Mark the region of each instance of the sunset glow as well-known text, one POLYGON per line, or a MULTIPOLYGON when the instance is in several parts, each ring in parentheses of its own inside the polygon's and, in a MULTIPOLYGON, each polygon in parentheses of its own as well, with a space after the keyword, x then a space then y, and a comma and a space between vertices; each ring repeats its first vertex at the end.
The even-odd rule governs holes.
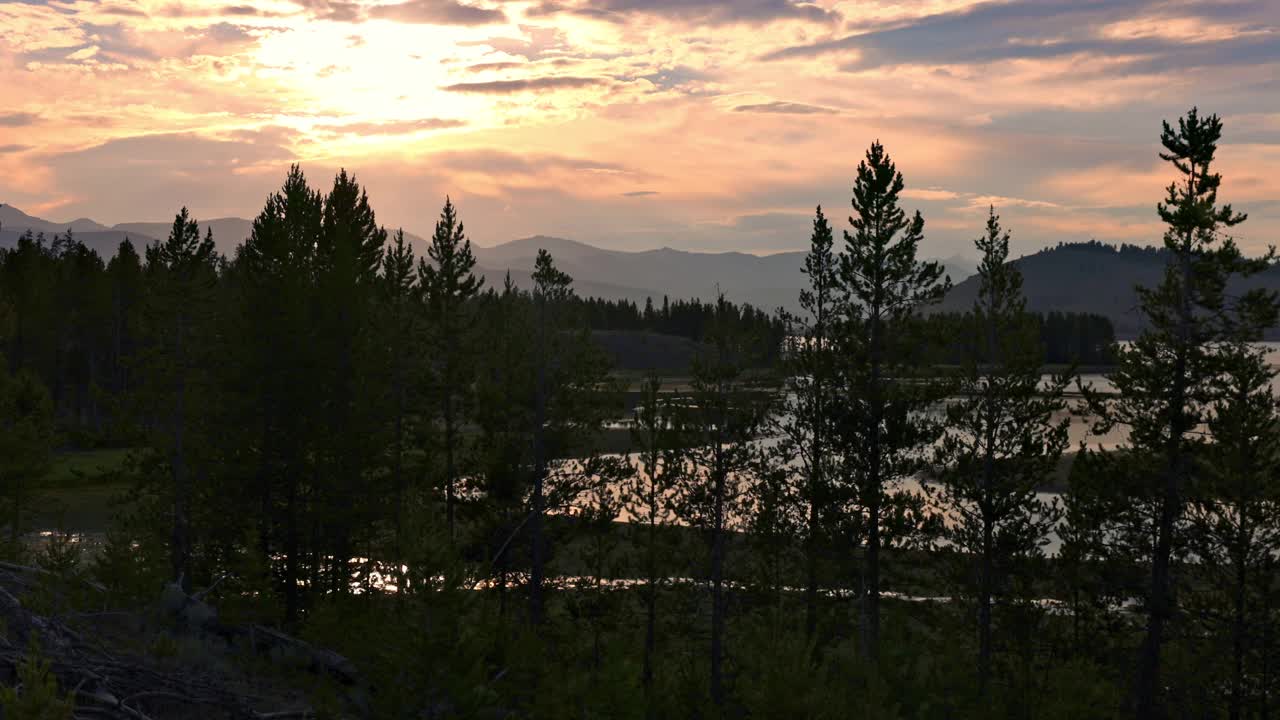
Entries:
POLYGON ((346 166, 368 187, 381 223, 426 235, 446 192, 453 196, 474 239, 486 245, 534 234, 558 235, 623 250, 658 247, 763 252, 803 247, 814 204, 842 219, 855 166, 871 140, 882 139, 906 176, 911 204, 925 212, 928 254, 963 253, 994 203, 1014 232, 1016 253, 1071 239, 1156 244, 1161 230, 1153 208, 1169 178, 1156 153, 1160 123, 1196 105, 1225 119, 1222 198, 1251 214, 1238 233, 1241 244, 1258 250, 1280 237, 1280 11, 1274 2, 852 2, 773 0, 548 0, 539 2, 304 0, 232 5, 222 1, 0 2, 0 201, 57 221, 87 216, 104 223, 164 219, 185 203, 197 217, 253 216, 295 160, 317 181, 346 166))

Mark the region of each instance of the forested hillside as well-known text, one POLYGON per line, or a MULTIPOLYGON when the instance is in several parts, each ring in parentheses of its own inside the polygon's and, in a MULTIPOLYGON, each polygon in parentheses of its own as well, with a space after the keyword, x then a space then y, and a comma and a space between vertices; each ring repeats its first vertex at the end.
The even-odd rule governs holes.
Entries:
MULTIPOLYGON (((1024 285, 1029 309, 1034 312, 1068 312, 1099 315, 1107 318, 1113 323, 1118 339, 1132 339, 1148 326, 1148 319, 1142 314, 1137 287, 1153 287, 1161 278, 1172 257, 1167 249, 1123 244, 1118 247, 1091 240, 1083 243, 1063 243, 1013 261, 1025 278, 1024 285)), ((1280 269, 1272 268, 1252 276, 1232 278, 1229 283, 1231 293, 1238 294, 1257 287, 1280 291, 1280 269)), ((974 277, 957 284, 941 305, 941 309, 953 311, 969 308, 977 297, 980 280, 974 277)), ((1274 329, 1268 329, 1268 339, 1279 337, 1274 329)))

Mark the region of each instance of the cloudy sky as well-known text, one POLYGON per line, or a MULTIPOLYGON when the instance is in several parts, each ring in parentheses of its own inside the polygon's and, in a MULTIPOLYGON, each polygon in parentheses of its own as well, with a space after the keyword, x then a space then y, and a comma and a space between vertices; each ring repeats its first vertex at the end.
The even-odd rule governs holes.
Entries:
POLYGON ((1273 0, 972 2, 968 0, 269 0, 0 1, 0 201, 59 222, 86 215, 104 223, 166 219, 184 203, 200 218, 255 215, 294 160, 322 187, 344 166, 368 187, 381 223, 426 235, 446 193, 451 193, 474 240, 486 245, 541 232, 626 250, 658 247, 765 252, 804 247, 816 203, 844 224, 854 169, 870 141, 881 138, 906 177, 908 204, 925 212, 928 254, 968 253, 992 202, 1014 231, 1017 253, 1065 240, 1155 243, 1161 235, 1153 207, 1171 177, 1157 157, 1160 122, 1197 105, 1225 120, 1222 197, 1252 215, 1236 234, 1250 248, 1280 242, 1280 4, 1273 0))

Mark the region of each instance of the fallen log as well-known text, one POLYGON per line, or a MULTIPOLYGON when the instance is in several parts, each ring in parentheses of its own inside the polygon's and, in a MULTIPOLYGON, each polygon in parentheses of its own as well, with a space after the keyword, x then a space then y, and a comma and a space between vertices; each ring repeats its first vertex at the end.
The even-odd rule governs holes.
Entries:
MULTIPOLYGON (((21 594, 30 586, 24 579, 43 574, 39 569, 2 564, 0 572, 0 680, 13 680, 34 638, 60 688, 75 702, 73 717, 115 720, 160 720, 164 718, 198 718, 210 720, 279 720, 316 717, 313 709, 295 700, 265 699, 254 691, 261 678, 213 673, 199 667, 175 667, 113 651, 87 633, 84 638, 62 618, 42 616, 24 605, 21 594)), ((202 600, 167 587, 159 607, 171 611, 169 631, 192 638, 212 656, 226 652, 230 641, 277 659, 291 658, 301 667, 327 675, 349 689, 348 717, 368 717, 361 681, 353 665, 339 654, 318 648, 274 630, 258 626, 229 626, 218 621, 216 611, 202 600), (222 637, 221 650, 207 642, 211 637, 222 637)), ((133 619, 145 630, 149 616, 154 629, 154 613, 109 613, 133 619)), ((295 689, 268 694, 296 698, 295 689)))

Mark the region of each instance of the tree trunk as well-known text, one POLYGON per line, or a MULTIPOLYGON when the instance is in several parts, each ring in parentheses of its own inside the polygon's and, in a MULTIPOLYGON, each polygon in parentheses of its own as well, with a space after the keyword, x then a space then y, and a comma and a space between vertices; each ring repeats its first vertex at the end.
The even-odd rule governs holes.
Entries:
POLYGON ((722 672, 724 621, 723 595, 724 545, 724 516, 725 472, 718 454, 722 452, 717 438, 715 478, 715 488, 711 569, 712 592, 711 663, 711 693, 714 704, 718 707, 723 707, 724 697, 722 672))
POLYGON ((870 384, 869 453, 869 466, 862 490, 867 509, 867 536, 863 572, 863 595, 861 619, 861 648, 864 658, 874 664, 878 664, 879 652, 880 608, 880 519, 882 484, 881 469, 881 426, 883 400, 881 392, 881 352, 882 332, 879 306, 872 305, 870 324, 870 384))
POLYGON ((403 364, 401 360, 402 353, 397 352, 396 356, 393 388, 396 398, 396 404, 394 426, 393 472, 395 492, 395 576, 397 580, 397 595, 403 596, 406 591, 406 575, 404 569, 404 533, 405 497, 406 491, 403 470, 404 426, 405 405, 404 398, 403 364))
POLYGON ((646 719, 653 720, 656 716, 656 709, 653 694, 654 676, 653 659, 656 643, 656 614, 657 592, 656 547, 656 513, 657 503, 655 481, 652 475, 656 470, 656 462, 649 465, 651 476, 649 482, 649 511, 647 561, 646 604, 646 621, 642 671, 642 683, 646 704, 646 719))
POLYGON ((1246 614, 1246 599, 1248 575, 1247 568, 1247 535, 1245 515, 1242 507, 1238 521, 1239 534, 1237 538, 1232 638, 1233 666, 1229 712, 1229 720, 1243 720, 1244 694, 1246 638, 1248 630, 1246 614))
MULTIPOLYGON (((1262 632, 1259 675, 1261 691, 1259 701, 1259 720, 1269 720, 1271 701, 1274 685, 1271 681, 1271 661, 1273 650, 1273 644, 1274 622, 1269 620, 1263 624, 1262 632)), ((1273 590, 1267 587, 1262 594, 1261 600, 1262 605, 1259 609, 1261 616, 1265 618, 1272 618, 1271 598, 1273 590)))
POLYGON ((184 352, 185 319, 181 311, 178 316, 174 365, 178 383, 175 400, 174 414, 172 418, 173 445, 170 460, 173 483, 173 522, 171 540, 171 570, 175 582, 179 583, 184 592, 190 592, 190 579, 187 564, 189 553, 189 482, 185 451, 187 368, 184 352))
POLYGON ((443 391, 444 407, 446 476, 445 480, 447 523, 450 542, 454 542, 456 538, 456 507, 455 486, 457 473, 455 462, 456 427, 454 396, 456 390, 457 332, 452 323, 453 310, 451 306, 445 308, 444 331, 446 335, 446 355, 445 361, 446 375, 443 391))
MULTIPOLYGON (((717 708, 724 708, 723 670, 724 638, 724 608, 723 585, 724 577, 726 508, 725 504, 727 489, 727 460, 724 455, 724 435, 726 427, 727 413, 725 406, 729 390, 724 383, 718 381, 717 389, 720 394, 712 449, 714 494, 712 553, 711 562, 712 600, 710 688, 713 702, 717 708)), ((718 363, 724 363, 723 350, 719 350, 718 363)))
POLYGON ((986 396, 983 471, 981 488, 983 529, 978 621, 979 641, 978 673, 979 677, 979 695, 984 701, 988 698, 992 658, 992 605, 994 562, 994 525, 996 521, 993 499, 995 476, 996 427, 995 392, 991 373, 999 358, 995 297, 987 295, 986 330, 988 373, 984 391, 986 396))
POLYGON ((540 308, 538 362, 535 394, 534 433, 534 475, 532 503, 531 534, 532 542, 530 602, 529 614, 531 623, 535 626, 541 624, 544 612, 543 597, 544 568, 543 541, 544 485, 547 468, 545 440, 547 363, 546 306, 540 308))
POLYGON ((300 619, 300 601, 298 583, 299 578, 298 555, 299 551, 298 504, 298 484, 293 475, 297 468, 286 468, 286 504, 285 551, 285 625, 292 633, 298 628, 300 619))
POLYGON ((880 496, 878 484, 871 484, 872 495, 868 503, 868 532, 864 557, 862 613, 861 622, 861 649, 864 658, 874 664, 878 663, 880 610, 879 605, 880 594, 879 561, 880 540, 879 531, 880 496))
POLYGON ((454 455, 455 433, 453 399, 453 389, 450 385, 444 391, 445 451, 446 457, 446 476, 445 480, 447 525, 450 542, 454 542, 456 538, 455 501, 455 477, 456 473, 454 455))
POLYGON ((979 684, 979 696, 985 700, 988 696, 991 670, 992 646, 992 619, 993 529, 990 520, 984 520, 981 566, 981 574, 979 586, 978 628, 979 640, 978 668, 979 684))
POLYGON ((806 586, 805 591, 806 613, 805 625, 806 631, 806 639, 812 641, 816 633, 817 623, 818 585, 817 560, 818 546, 817 535, 818 517, 816 503, 811 501, 809 509, 808 526, 808 535, 806 539, 806 586))
POLYGON ((813 413, 808 492, 809 500, 806 545, 806 638, 812 642, 817 630, 818 581, 817 571, 820 531, 819 495, 822 491, 825 456, 823 429, 826 413, 824 374, 826 367, 822 354, 826 352, 824 301, 825 294, 819 291, 815 337, 816 349, 811 351, 818 353, 819 364, 812 379, 813 403, 810 409, 813 413))
POLYGON ((1170 432, 1166 453, 1167 465, 1153 558, 1147 629, 1140 653, 1136 692, 1136 715, 1139 720, 1158 720, 1165 717, 1161 693, 1160 666, 1165 627, 1173 612, 1171 577, 1171 560, 1174 526, 1181 511, 1181 481, 1187 469, 1183 439, 1188 430, 1186 413, 1187 371, 1187 356, 1191 339, 1192 308, 1191 303, 1191 238, 1188 234, 1179 260, 1182 282, 1179 312, 1179 330, 1174 377, 1170 379, 1169 414, 1170 432))

